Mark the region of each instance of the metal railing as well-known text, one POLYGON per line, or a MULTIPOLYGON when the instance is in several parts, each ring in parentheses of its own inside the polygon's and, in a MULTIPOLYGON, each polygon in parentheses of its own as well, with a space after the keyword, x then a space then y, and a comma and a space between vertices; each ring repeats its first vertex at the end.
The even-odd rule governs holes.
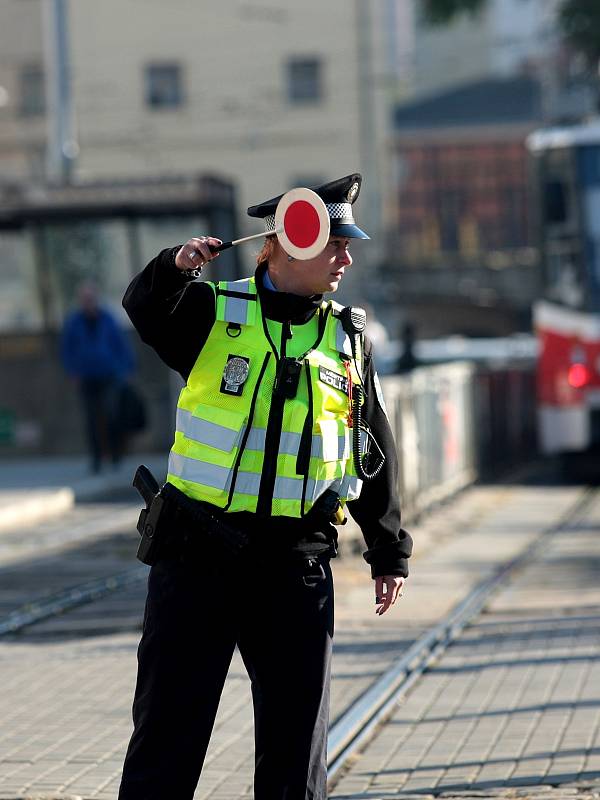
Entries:
POLYGON ((385 377, 382 382, 389 417, 398 447, 399 473, 399 489, 405 517, 412 517, 478 479, 494 477, 498 471, 527 458, 535 451, 535 398, 533 365, 529 362, 494 368, 467 362, 456 362, 418 368, 406 375, 385 377))

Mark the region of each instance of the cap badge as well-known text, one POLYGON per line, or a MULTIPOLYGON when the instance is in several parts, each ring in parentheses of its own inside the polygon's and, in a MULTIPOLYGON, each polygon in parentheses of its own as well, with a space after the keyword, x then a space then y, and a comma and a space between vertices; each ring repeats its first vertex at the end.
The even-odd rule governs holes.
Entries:
POLYGON ((249 374, 249 359, 242 357, 229 354, 223 373, 220 391, 224 393, 239 396, 242 394, 243 385, 247 379, 249 374))
POLYGON ((359 186, 358 182, 354 182, 347 192, 347 199, 351 204, 357 196, 359 190, 359 186))

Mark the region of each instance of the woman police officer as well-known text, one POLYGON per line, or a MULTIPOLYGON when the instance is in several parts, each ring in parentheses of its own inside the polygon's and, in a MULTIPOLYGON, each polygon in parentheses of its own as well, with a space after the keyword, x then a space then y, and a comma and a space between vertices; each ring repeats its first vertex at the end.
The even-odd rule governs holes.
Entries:
MULTIPOLYGON (((365 555, 375 581, 376 613, 384 614, 400 595, 413 542, 400 525, 395 448, 373 362, 369 340, 348 333, 341 307, 322 297, 336 290, 352 259, 347 249, 351 238, 369 238, 354 222, 351 205, 359 195, 361 176, 354 174, 313 189, 325 202, 330 218, 330 239, 323 252, 312 260, 293 260, 274 237, 266 238, 253 279, 228 283, 195 282, 200 267, 218 256, 210 249, 221 242, 213 237, 194 237, 182 246, 163 251, 132 281, 122 302, 142 339, 187 381, 178 402, 176 438, 169 459, 167 505, 172 509, 170 545, 151 568, 133 709, 134 729, 125 760, 119 800, 192 799, 200 773, 226 675, 236 644, 251 679, 255 718, 255 799, 261 800, 301 800, 326 797, 326 750, 333 615, 333 589, 329 560, 335 553, 336 536, 331 514, 345 505, 360 526, 368 547, 365 555), (382 457, 373 479, 366 482, 350 446, 352 407, 364 427, 369 428, 382 457), (190 502, 244 535, 245 546, 234 556, 189 513, 190 502), (360 409, 349 400, 353 382, 364 388, 360 409), (349 339, 360 343, 359 352, 347 346, 349 339)), ((278 197, 247 210, 272 230, 278 197)))

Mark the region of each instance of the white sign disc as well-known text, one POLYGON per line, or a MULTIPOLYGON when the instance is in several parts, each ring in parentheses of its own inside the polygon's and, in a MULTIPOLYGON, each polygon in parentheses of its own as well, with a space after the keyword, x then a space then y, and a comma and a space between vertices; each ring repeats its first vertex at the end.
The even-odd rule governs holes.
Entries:
POLYGON ((330 228, 330 218, 324 202, 314 191, 306 188, 295 188, 283 195, 278 204, 275 213, 275 227, 278 239, 286 253, 297 259, 306 260, 316 257, 323 251, 329 240, 330 228))

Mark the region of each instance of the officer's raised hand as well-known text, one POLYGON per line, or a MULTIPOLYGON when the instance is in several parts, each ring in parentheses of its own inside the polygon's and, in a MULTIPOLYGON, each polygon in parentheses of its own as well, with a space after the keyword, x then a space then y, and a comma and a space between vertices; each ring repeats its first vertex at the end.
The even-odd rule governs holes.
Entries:
POLYGON ((175 263, 176 267, 182 270, 196 269, 200 268, 210 261, 218 257, 219 253, 215 253, 210 250, 210 246, 215 247, 223 243, 220 239, 213 237, 203 237, 194 237, 187 241, 179 250, 175 258, 175 263))

